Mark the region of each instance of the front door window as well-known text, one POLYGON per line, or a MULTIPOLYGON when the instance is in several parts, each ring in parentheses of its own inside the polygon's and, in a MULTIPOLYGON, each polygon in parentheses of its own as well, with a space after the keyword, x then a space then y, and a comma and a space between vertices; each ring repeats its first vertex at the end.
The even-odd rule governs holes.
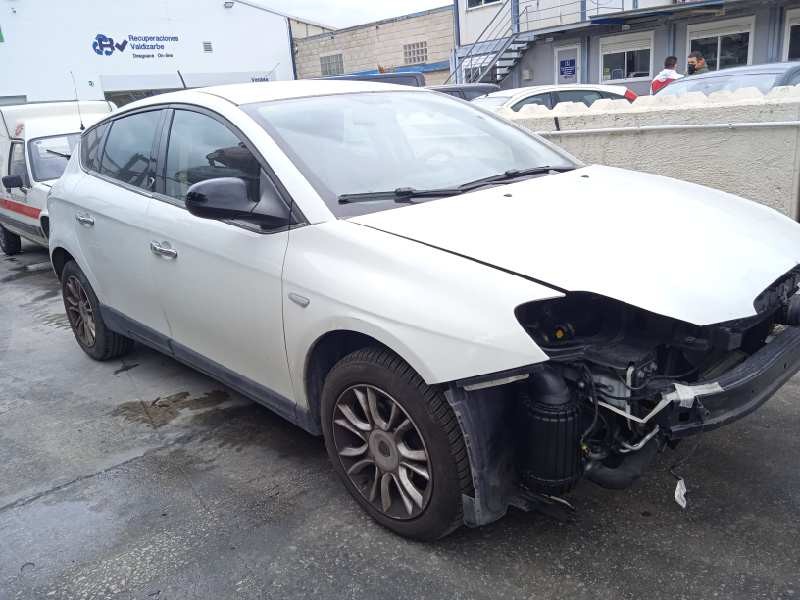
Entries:
POLYGON ((18 175, 21 177, 25 187, 30 187, 30 184, 24 150, 24 144, 21 142, 16 142, 11 144, 9 164, 9 175, 18 175))

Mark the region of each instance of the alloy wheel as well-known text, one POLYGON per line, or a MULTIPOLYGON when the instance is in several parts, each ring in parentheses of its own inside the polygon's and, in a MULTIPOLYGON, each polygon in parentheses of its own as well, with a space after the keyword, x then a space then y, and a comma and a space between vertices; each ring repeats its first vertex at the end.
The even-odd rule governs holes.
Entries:
POLYGON ((429 501, 433 485, 429 456, 419 429, 405 410, 386 392, 372 385, 361 384, 349 387, 337 399, 333 413, 333 439, 337 454, 347 476, 353 485, 374 508, 391 518, 401 520, 411 519, 420 515, 429 501))
POLYGON ((95 320, 93 310, 87 293, 77 277, 71 275, 66 279, 64 295, 68 319, 76 335, 84 346, 91 347, 95 344, 96 336, 95 320))

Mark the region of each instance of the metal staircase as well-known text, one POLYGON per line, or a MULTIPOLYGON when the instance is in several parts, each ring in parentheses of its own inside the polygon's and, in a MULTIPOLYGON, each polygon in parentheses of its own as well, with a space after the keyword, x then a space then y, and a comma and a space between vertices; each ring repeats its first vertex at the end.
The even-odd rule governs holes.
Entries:
POLYGON ((512 7, 518 10, 518 0, 505 0, 492 19, 471 45, 466 53, 456 59, 456 67, 445 82, 485 82, 498 83, 504 79, 518 62, 534 39, 534 34, 528 31, 523 33, 519 32, 519 16, 514 14, 512 7))
MULTIPOLYGON (((500 83, 512 71, 536 37, 535 31, 555 22, 561 24, 587 21, 590 13, 597 15, 625 10, 625 0, 593 0, 593 7, 589 8, 585 0, 564 0, 559 3, 541 5, 539 0, 504 0, 493 17, 464 54, 456 57, 455 67, 446 82, 483 82, 500 83)), ((670 0, 664 0, 665 5, 670 0)))

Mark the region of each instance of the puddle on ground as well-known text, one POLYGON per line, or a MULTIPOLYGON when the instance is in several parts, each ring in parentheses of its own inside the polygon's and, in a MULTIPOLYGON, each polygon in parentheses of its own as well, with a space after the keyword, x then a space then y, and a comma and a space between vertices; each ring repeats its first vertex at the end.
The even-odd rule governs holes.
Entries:
POLYGON ((25 305, 28 306, 49 300, 53 299, 61 295, 61 291, 58 287, 48 291, 40 294, 30 299, 25 305))
POLYGON ((44 324, 52 326, 57 328, 70 330, 71 328, 67 315, 63 313, 59 314, 51 314, 46 316, 41 319, 44 324))
POLYGON ((171 422, 185 409, 196 411, 213 408, 229 400, 229 392, 221 390, 213 390, 193 399, 188 392, 181 392, 162 398, 160 397, 149 403, 140 401, 134 401, 123 403, 111 412, 112 416, 120 416, 130 422, 150 424, 157 428, 161 427, 171 422))
POLYGON ((10 282, 14 282, 18 280, 38 274, 38 271, 29 271, 24 268, 26 267, 16 267, 9 270, 13 273, 0 279, 0 282, 6 283, 10 282))
POLYGON ((134 364, 124 365, 122 366, 118 369, 114 371, 114 375, 118 375, 133 369, 139 366, 139 363, 132 363, 134 364))

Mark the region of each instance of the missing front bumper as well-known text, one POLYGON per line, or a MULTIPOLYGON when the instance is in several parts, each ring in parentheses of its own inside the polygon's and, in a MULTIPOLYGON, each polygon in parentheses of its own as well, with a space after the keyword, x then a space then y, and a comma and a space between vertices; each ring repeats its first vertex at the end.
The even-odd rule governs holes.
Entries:
POLYGON ((674 410, 667 414, 667 422, 662 424, 662 430, 672 439, 678 439, 714 429, 733 422, 753 412, 763 404, 789 379, 800 370, 800 326, 787 326, 766 345, 743 362, 717 379, 695 383, 691 388, 699 391, 690 406, 676 405, 674 410))

